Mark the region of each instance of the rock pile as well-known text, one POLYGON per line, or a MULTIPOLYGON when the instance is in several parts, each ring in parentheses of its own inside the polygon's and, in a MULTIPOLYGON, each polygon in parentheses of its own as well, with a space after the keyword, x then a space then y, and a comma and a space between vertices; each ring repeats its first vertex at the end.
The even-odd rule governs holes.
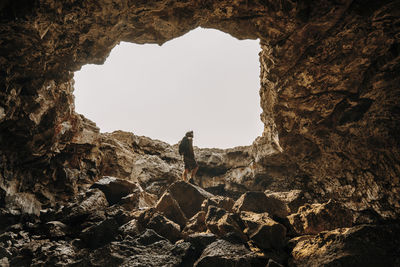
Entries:
POLYGON ((2 266, 220 266, 318 266, 326 262, 339 263, 343 265, 368 263, 372 256, 374 262, 384 262, 393 266, 400 262, 398 240, 392 240, 391 235, 400 235, 400 228, 395 225, 378 226, 370 225, 361 225, 353 227, 351 212, 337 203, 332 201, 322 204, 307 204, 299 208, 296 213, 291 214, 286 201, 268 196, 262 192, 247 192, 236 200, 222 196, 214 195, 195 185, 181 181, 175 182, 168 186, 163 195, 155 202, 146 207, 141 207, 139 203, 145 194, 137 185, 126 180, 113 177, 104 177, 78 196, 74 202, 56 209, 50 208, 41 211, 40 216, 13 215, 11 211, 1 209, 1 218, 7 219, 8 225, 2 224, 0 239, 0 258, 2 266), (379 234, 384 234, 392 241, 387 244, 379 240, 379 234), (364 251, 372 254, 364 255, 363 247, 374 246, 376 251, 371 247, 364 251), (332 220, 336 216, 342 216, 342 220, 332 220))

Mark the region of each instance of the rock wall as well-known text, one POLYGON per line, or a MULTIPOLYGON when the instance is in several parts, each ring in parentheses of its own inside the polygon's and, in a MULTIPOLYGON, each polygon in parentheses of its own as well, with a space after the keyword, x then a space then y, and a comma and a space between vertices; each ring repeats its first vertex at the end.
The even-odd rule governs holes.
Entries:
POLYGON ((155 192, 161 192, 165 185, 179 178, 180 162, 173 147, 146 139, 122 134, 100 134, 95 125, 74 111, 73 84, 73 72, 88 63, 102 64, 113 47, 120 41, 161 44, 200 26, 222 30, 239 39, 260 39, 262 50, 260 54, 261 71, 260 75, 262 112, 261 119, 266 127, 262 136, 256 139, 252 147, 221 151, 198 151, 203 171, 199 173, 204 186, 223 191, 242 192, 249 190, 276 190, 303 189, 312 199, 323 201, 332 198, 342 202, 353 210, 375 210, 381 217, 397 219, 400 211, 399 158, 399 76, 399 1, 298 1, 282 0, 250 1, 246 0, 228 1, 149 1, 107 0, 100 3, 91 1, 9 0, 0 3, 0 37, 1 43, 0 66, 0 159, 0 185, 8 196, 19 196, 22 208, 38 212, 41 207, 72 198, 83 188, 102 175, 113 175, 139 182, 155 192))

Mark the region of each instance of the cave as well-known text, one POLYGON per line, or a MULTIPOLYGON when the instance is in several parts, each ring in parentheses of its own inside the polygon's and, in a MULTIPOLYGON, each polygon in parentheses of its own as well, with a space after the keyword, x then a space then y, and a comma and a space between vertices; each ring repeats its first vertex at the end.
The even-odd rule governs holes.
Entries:
POLYGON ((400 46, 400 1, 325 0, 314 2, 308 0, 156 1, 107 0, 100 3, 82 0, 55 1, 51 0, 5 0, 0 5, 1 65, 0 126, 0 266, 36 266, 51 265, 84 266, 213 266, 225 263, 231 266, 368 266, 398 266, 400 262, 399 240, 400 186, 399 144, 400 118, 399 100, 400 46), (100 133, 95 124, 74 111, 73 73, 86 64, 102 64, 114 46, 121 42, 162 44, 199 27, 217 29, 240 39, 260 39, 260 93, 264 133, 249 146, 230 149, 195 149, 201 171, 193 184, 179 181, 183 166, 176 147, 127 132, 100 133))

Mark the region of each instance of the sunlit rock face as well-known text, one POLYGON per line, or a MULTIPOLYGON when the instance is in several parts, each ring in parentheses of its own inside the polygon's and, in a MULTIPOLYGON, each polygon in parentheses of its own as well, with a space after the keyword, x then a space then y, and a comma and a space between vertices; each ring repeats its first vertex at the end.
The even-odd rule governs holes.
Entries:
POLYGON ((279 191, 302 190, 307 201, 321 203, 334 199, 353 211, 359 223, 375 223, 387 219, 398 219, 400 211, 400 165, 399 161, 400 101, 399 85, 400 59, 400 28, 399 1, 273 1, 133 1, 125 0, 101 1, 8 1, 0 3, 0 87, 0 209, 8 214, 2 222, 17 223, 16 216, 22 213, 39 214, 41 209, 68 202, 104 175, 127 179, 138 184, 149 203, 161 196, 170 184, 179 179, 183 165, 175 146, 126 133, 100 134, 96 125, 74 111, 73 84, 73 72, 90 63, 101 64, 115 45, 120 41, 161 44, 199 26, 218 29, 240 39, 260 39, 262 50, 260 54, 261 71, 260 75, 261 119, 265 126, 263 135, 255 140, 253 146, 223 150, 195 150, 201 167, 195 182, 215 194, 228 194, 235 199, 247 191, 279 191))

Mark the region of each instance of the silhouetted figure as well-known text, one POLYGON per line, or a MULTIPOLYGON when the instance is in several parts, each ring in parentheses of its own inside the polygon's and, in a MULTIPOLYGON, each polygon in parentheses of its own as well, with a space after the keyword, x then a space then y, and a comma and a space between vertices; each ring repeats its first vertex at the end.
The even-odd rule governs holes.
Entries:
POLYGON ((191 172, 191 177, 193 180, 198 169, 198 165, 195 159, 193 148, 193 131, 190 131, 185 134, 179 145, 179 154, 183 156, 185 168, 181 178, 185 181, 187 181, 187 175, 190 170, 191 172))

